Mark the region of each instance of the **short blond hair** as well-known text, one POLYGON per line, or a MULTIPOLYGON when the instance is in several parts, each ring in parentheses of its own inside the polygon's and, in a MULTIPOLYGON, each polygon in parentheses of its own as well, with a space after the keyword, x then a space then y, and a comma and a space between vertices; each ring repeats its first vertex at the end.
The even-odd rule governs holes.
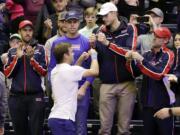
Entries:
POLYGON ((96 15, 94 16, 96 16, 98 12, 96 8, 94 7, 91 7, 87 8, 84 12, 84 16, 96 15))

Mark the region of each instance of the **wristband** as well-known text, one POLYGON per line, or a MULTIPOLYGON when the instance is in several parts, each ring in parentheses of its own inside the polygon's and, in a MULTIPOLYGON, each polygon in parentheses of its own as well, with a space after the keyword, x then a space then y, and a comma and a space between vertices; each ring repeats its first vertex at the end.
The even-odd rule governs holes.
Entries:
POLYGON ((169 108, 168 112, 171 117, 173 116, 173 112, 171 108, 169 108))
POLYGON ((96 54, 95 52, 91 54, 91 59, 93 60, 97 60, 97 52, 96 54))

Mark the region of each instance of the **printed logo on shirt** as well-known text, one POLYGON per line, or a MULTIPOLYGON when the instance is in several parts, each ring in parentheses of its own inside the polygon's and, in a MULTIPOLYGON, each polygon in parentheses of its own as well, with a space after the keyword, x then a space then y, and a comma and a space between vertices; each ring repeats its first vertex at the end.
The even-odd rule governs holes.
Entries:
POLYGON ((151 61, 150 63, 154 66, 159 64, 162 63, 162 59, 157 60, 159 61, 151 61))
POLYGON ((80 50, 80 44, 72 44, 73 51, 74 50, 80 50))

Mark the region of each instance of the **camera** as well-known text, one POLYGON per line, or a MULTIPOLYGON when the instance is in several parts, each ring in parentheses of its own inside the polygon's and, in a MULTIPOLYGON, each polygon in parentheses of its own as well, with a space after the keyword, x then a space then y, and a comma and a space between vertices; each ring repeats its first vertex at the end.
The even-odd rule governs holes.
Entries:
POLYGON ((29 45, 33 48, 38 44, 38 40, 37 40, 33 38, 33 39, 30 40, 29 45))
POLYGON ((140 23, 149 22, 149 17, 147 16, 140 16, 138 17, 137 18, 137 22, 140 23))

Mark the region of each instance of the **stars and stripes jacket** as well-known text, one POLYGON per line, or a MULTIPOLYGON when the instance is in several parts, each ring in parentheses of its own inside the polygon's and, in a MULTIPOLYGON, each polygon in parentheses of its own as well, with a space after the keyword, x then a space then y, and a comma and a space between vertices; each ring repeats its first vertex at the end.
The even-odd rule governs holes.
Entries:
POLYGON ((6 65, 5 63, 4 70, 5 77, 12 78, 12 83, 10 91, 15 94, 32 94, 36 93, 43 92, 42 83, 42 76, 45 76, 47 72, 47 58, 44 47, 43 46, 38 44, 35 48, 34 54, 31 58, 29 57, 24 53, 22 57, 20 58, 18 58, 16 54, 17 50, 16 48, 9 49, 8 54, 8 61, 6 65))
POLYGON ((101 26, 92 33, 98 34, 96 33, 101 32, 103 32, 106 36, 107 40, 111 41, 110 42, 109 48, 108 48, 100 42, 96 41, 96 43, 94 43, 94 46, 96 50, 98 53, 98 60, 99 64, 100 72, 99 76, 102 82, 103 83, 110 84, 117 83, 135 80, 130 72, 129 73, 126 67, 126 62, 125 55, 126 51, 123 50, 136 50, 137 31, 135 26, 131 24, 128 24, 123 21, 121 21, 121 23, 118 29, 113 32, 110 31, 109 28, 103 25, 101 26), (110 50, 113 49, 113 46, 116 46, 122 49, 122 53, 120 55, 115 53, 110 50))

